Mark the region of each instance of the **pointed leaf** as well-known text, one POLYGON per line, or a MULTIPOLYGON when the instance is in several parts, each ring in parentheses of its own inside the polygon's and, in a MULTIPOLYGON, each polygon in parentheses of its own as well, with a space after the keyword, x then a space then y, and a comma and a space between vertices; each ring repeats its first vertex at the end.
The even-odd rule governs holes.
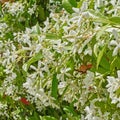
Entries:
POLYGON ((77 3, 76 0, 69 0, 69 2, 72 6, 73 7, 77 7, 77 3))
POLYGON ((40 120, 58 120, 56 118, 49 116, 44 116, 42 117, 41 115, 40 120))
POLYGON ((63 0, 62 3, 63 8, 69 13, 70 13, 70 14, 74 12, 72 9, 73 6, 72 5, 69 1, 70 0, 63 0))
POLYGON ((60 38, 56 35, 57 34, 52 33, 46 33, 46 37, 47 39, 51 39, 54 40, 52 39, 56 40, 60 38))
POLYGON ((114 24, 116 24, 120 25, 120 17, 116 16, 117 17, 112 17, 108 19, 114 24))
POLYGON ((104 54, 106 49, 106 44, 99 53, 97 57, 97 63, 96 67, 98 70, 98 67, 102 58, 104 54))
POLYGON ((51 96, 55 98, 56 99, 57 99, 58 93, 58 83, 57 74, 56 73, 53 75, 52 86, 51 96))

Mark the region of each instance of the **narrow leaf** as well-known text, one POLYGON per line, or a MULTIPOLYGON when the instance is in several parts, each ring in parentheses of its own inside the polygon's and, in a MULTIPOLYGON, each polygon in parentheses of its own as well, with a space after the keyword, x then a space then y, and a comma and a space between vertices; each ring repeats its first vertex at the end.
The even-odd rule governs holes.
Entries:
POLYGON ((49 116, 44 116, 42 117, 41 115, 40 120, 58 120, 56 118, 49 116))
POLYGON ((108 19, 114 24, 116 24, 120 25, 120 17, 112 17, 108 19))
POLYGON ((56 40, 60 38, 55 34, 51 33, 50 33, 46 33, 46 37, 47 39, 51 39, 54 40, 52 39, 56 40))
POLYGON ((110 71, 113 71, 116 66, 117 58, 116 56, 111 63, 110 66, 110 71))
POLYGON ((99 53, 97 57, 97 63, 96 67, 98 70, 98 67, 103 56, 106 49, 106 44, 101 51, 99 53))
POLYGON ((72 9, 72 6, 70 2, 68 1, 70 0, 63 0, 62 3, 63 8, 69 13, 70 13, 70 14, 74 12, 72 9))
POLYGON ((72 6, 73 7, 77 7, 77 3, 76 0, 69 0, 69 2, 72 6))
POLYGON ((58 93, 58 82, 57 75, 56 72, 53 76, 52 85, 52 89, 51 96, 55 98, 56 99, 57 99, 58 93))
POLYGON ((80 0, 78 3, 78 7, 79 9, 82 5, 84 1, 85 0, 80 0))

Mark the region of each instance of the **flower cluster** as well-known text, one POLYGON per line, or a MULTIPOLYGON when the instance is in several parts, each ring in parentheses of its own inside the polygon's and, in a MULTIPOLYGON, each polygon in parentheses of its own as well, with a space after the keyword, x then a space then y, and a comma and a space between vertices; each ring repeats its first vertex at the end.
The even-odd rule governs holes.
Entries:
POLYGON ((120 107, 120 98, 119 94, 120 88, 120 83, 119 85, 120 81, 120 71, 117 71, 118 75, 118 78, 115 78, 111 76, 108 76, 107 80, 108 82, 107 86, 105 87, 109 88, 107 90, 110 94, 110 98, 112 99, 112 103, 116 104, 117 102, 117 107, 120 107))
POLYGON ((8 2, 4 3, 1 12, 2 13, 0 23, 0 116, 3 120, 8 119, 18 120, 26 119, 55 119, 67 120, 71 119, 76 120, 80 119, 83 120, 115 120, 119 119, 120 115, 119 109, 120 105, 120 65, 120 39, 120 25, 118 19, 120 3, 119 0, 111 1, 99 0, 91 1, 87 0, 77 2, 78 6, 76 8, 72 8, 74 12, 71 14, 65 11, 65 9, 61 8, 61 2, 50 1, 49 5, 46 4, 49 10, 49 16, 46 15, 48 11, 40 3, 36 1, 29 2, 27 1, 8 2), (42 24, 39 22, 45 20, 42 24), (116 71, 118 75, 118 79, 116 76, 116 71))

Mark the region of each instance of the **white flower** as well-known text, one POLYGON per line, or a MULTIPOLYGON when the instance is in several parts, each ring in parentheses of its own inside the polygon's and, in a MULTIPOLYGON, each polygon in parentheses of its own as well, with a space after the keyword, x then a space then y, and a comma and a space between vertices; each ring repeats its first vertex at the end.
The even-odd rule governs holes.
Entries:
POLYGON ((60 81, 58 86, 59 92, 59 93, 61 96, 64 90, 67 85, 68 84, 64 81, 61 82, 60 81))
POLYGON ((117 78, 110 76, 107 77, 108 84, 107 85, 106 84, 107 90, 110 94, 110 98, 112 99, 112 103, 118 103, 117 107, 118 105, 119 107, 120 101, 120 96, 117 96, 116 91, 120 89, 120 70, 117 71, 118 77, 119 78, 117 78))
POLYGON ((96 7, 100 7, 103 6, 103 0, 97 0, 96 3, 96 7))
POLYGON ((91 86, 93 85, 94 75, 94 73, 89 71, 87 71, 87 75, 86 76, 84 80, 83 78, 83 82, 85 86, 87 89, 91 86))
POLYGON ((24 5, 20 2, 15 2, 9 3, 11 2, 6 2, 4 8, 5 9, 7 9, 8 13, 12 14, 13 16, 17 15, 22 12, 23 12, 24 8, 24 5))
POLYGON ((112 33, 114 36, 115 40, 111 40, 110 42, 110 46, 111 46, 115 47, 113 51, 113 56, 117 55, 120 49, 120 39, 116 29, 114 29, 113 28, 112 33))
POLYGON ((0 23, 0 33, 4 32, 7 27, 8 29, 8 25, 5 23, 0 23))
POLYGON ((91 56, 92 54, 92 49, 89 45, 87 49, 85 49, 84 54, 84 55, 88 55, 87 54, 91 56))
POLYGON ((62 88, 66 87, 66 83, 67 82, 63 81, 59 83, 58 88, 62 88))
POLYGON ((53 49, 57 51, 58 53, 62 53, 67 52, 67 48, 66 47, 68 43, 67 42, 63 42, 60 40, 56 40, 58 41, 53 41, 53 45, 54 43, 53 48, 53 49))
POLYGON ((88 106, 86 106, 85 109, 84 109, 87 114, 85 118, 85 120, 93 120, 93 116, 94 110, 93 110, 88 106))
POLYGON ((15 85, 11 85, 7 87, 6 90, 5 94, 8 95, 13 95, 16 88, 15 85))
POLYGON ((81 11, 83 12, 83 11, 87 10, 88 6, 88 2, 86 1, 84 1, 81 7, 81 11))
POLYGON ((117 40, 112 40, 111 42, 110 40, 110 44, 111 46, 115 46, 115 47, 113 51, 113 56, 117 55, 120 49, 120 42, 115 41, 117 40))
POLYGON ((34 14, 34 12, 33 8, 28 8, 28 12, 30 15, 34 14))
POLYGON ((35 10, 36 10, 37 6, 35 3, 32 7, 33 8, 28 8, 28 12, 30 15, 34 14, 35 10))
POLYGON ((69 73, 68 72, 72 69, 70 68, 63 68, 60 70, 60 74, 57 74, 57 79, 61 81, 65 81, 64 80, 65 75, 69 76, 69 73))

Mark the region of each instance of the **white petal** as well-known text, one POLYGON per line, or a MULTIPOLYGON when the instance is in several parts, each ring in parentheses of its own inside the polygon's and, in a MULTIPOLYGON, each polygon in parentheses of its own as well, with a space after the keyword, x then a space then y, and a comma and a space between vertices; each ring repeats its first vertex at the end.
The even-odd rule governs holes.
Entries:
POLYGON ((119 79, 120 77, 120 70, 117 71, 118 77, 119 79))
POLYGON ((118 44, 115 40, 111 40, 110 43, 110 45, 116 46, 118 44))
POLYGON ((116 46, 113 52, 113 56, 117 55, 118 51, 119 48, 117 47, 116 46))
POLYGON ((72 8, 74 12, 79 13, 79 8, 73 8, 75 7, 72 8))

